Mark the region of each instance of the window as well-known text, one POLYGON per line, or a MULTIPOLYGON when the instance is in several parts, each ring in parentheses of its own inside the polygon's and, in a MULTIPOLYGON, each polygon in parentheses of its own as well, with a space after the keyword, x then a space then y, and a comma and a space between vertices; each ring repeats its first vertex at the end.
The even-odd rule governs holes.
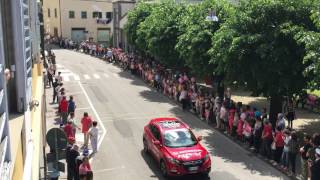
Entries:
POLYGON ((160 133, 158 129, 158 128, 153 125, 149 125, 149 128, 154 137, 158 140, 160 140, 160 133))
POLYGON ((57 18, 57 9, 55 7, 54 12, 55 18, 57 18))
POLYGON ((75 18, 75 12, 73 11, 69 11, 69 18, 71 19, 75 18))
POLYGON ((93 13, 92 17, 94 18, 98 18, 96 17, 101 18, 102 18, 102 12, 93 12, 93 13))
POLYGON ((106 18, 111 19, 112 19, 112 12, 106 12, 106 18))
POLYGON ((48 8, 48 17, 51 17, 50 10, 50 8, 48 8))
POLYGON ((85 11, 81 11, 81 18, 83 19, 87 19, 87 12, 85 11))

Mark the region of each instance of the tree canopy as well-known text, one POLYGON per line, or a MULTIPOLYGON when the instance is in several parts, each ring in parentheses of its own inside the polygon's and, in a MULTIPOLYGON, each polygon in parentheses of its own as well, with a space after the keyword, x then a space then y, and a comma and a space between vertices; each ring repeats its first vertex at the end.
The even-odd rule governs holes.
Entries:
POLYGON ((210 59, 208 52, 212 44, 211 39, 215 31, 219 29, 221 24, 225 22, 226 18, 230 16, 233 12, 230 4, 224 1, 207 0, 202 3, 194 5, 190 5, 186 7, 187 15, 181 19, 179 27, 183 33, 178 37, 178 41, 175 47, 179 54, 181 58, 185 60, 186 64, 192 71, 192 72, 200 77, 203 77, 209 74, 213 75, 212 74, 213 68, 214 70, 214 65, 208 63, 210 59), (211 9, 216 11, 216 13, 219 17, 219 22, 214 22, 206 20, 206 17, 211 9))
POLYGON ((236 4, 231 4, 226 1, 208 0, 195 4, 178 3, 168 0, 164 2, 150 4, 140 3, 130 12, 126 29, 129 40, 138 50, 151 56, 162 63, 170 67, 179 67, 186 66, 190 68, 193 73, 201 77, 210 76, 214 74, 223 75, 224 80, 236 81, 240 83, 246 83, 249 90, 255 94, 271 97, 271 110, 274 114, 281 111, 281 97, 300 93, 304 88, 320 88, 320 14, 318 4, 319 0, 251 0, 241 1, 236 4), (219 22, 209 22, 205 20, 210 9, 214 10, 219 18, 219 22))

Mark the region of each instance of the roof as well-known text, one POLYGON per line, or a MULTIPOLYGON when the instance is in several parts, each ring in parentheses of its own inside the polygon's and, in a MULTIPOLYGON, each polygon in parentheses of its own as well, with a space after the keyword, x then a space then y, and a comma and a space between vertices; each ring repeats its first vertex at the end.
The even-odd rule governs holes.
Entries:
POLYGON ((160 129, 165 130, 178 129, 185 128, 189 128, 189 126, 180 120, 176 118, 162 117, 164 118, 156 118, 151 120, 151 124, 152 123, 158 126, 160 129))

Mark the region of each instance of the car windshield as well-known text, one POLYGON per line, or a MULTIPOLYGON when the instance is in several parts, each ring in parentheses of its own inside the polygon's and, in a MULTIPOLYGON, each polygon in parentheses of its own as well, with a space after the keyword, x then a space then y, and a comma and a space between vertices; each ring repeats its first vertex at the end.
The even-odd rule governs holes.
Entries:
POLYGON ((172 130, 169 130, 164 133, 164 145, 171 148, 188 147, 195 146, 193 145, 197 144, 197 141, 195 137, 191 132, 190 130, 186 129, 176 129, 172 130))

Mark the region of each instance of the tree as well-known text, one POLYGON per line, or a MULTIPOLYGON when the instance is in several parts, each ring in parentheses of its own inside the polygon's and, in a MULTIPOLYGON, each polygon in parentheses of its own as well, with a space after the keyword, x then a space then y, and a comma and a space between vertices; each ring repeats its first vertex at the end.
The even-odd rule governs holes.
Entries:
POLYGON ((166 65, 170 67, 180 67, 184 65, 183 61, 179 58, 179 54, 174 48, 177 42, 177 37, 182 33, 179 31, 178 24, 179 20, 184 17, 186 13, 184 4, 177 4, 172 1, 166 1, 160 3, 153 7, 151 14, 145 20, 139 24, 138 29, 138 35, 137 39, 142 43, 145 42, 146 46, 145 50, 150 54, 157 60, 166 65))
POLYGON ((138 38, 137 32, 139 24, 145 20, 151 13, 153 8, 155 5, 150 3, 140 2, 138 2, 133 10, 129 11, 128 14, 128 20, 125 26, 125 31, 128 38, 128 42, 137 50, 142 51, 146 49, 145 44, 147 43, 143 42, 139 42, 142 40, 138 38))
POLYGON ((180 29, 183 33, 178 37, 178 41, 175 47, 179 54, 181 58, 185 60, 187 66, 191 69, 193 73, 200 77, 208 76, 207 75, 212 73, 212 69, 214 69, 214 65, 209 63, 210 57, 208 51, 211 47, 212 43, 211 40, 214 33, 216 31, 219 29, 221 24, 223 24, 228 16, 232 15, 232 10, 231 5, 227 2, 223 1, 211 0, 207 0, 203 2, 198 4, 191 4, 186 8, 187 14, 180 22, 180 29), (214 22, 206 20, 206 16, 207 16, 210 10, 214 10, 219 18, 219 22, 214 22))
POLYGON ((216 32, 212 40, 213 44, 212 48, 210 49, 211 61, 217 67, 216 71, 226 74, 226 78, 247 83, 249 89, 258 95, 261 94, 271 98, 270 105, 270 119, 275 122, 277 113, 282 112, 282 96, 290 96, 295 93, 299 93, 303 88, 307 87, 307 82, 311 80, 304 73, 311 63, 303 60, 306 54, 304 46, 297 42, 295 35, 302 32, 316 30, 311 17, 311 11, 314 6, 310 0, 251 0, 240 2, 235 16, 228 19, 226 23, 216 32))

